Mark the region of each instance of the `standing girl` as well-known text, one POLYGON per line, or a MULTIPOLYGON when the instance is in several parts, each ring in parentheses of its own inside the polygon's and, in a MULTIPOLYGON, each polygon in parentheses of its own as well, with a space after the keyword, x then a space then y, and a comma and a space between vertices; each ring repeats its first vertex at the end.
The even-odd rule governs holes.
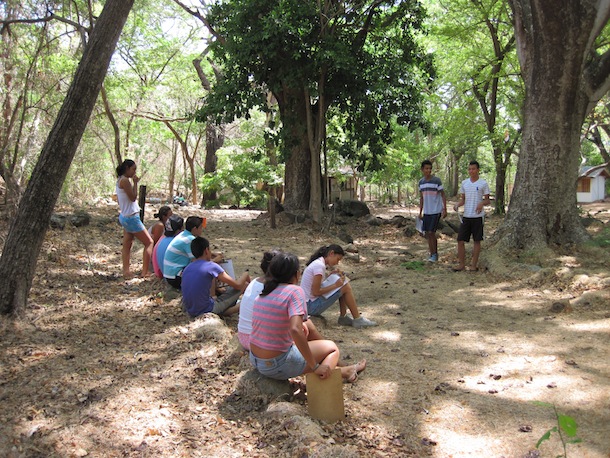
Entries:
POLYGON ((306 295, 308 313, 315 316, 319 316, 333 304, 338 298, 340 309, 340 315, 337 322, 341 325, 352 326, 357 328, 375 326, 377 323, 361 316, 350 284, 346 279, 344 273, 335 269, 337 280, 329 284, 322 284, 326 277, 326 268, 336 266, 345 254, 341 246, 334 244, 321 247, 311 256, 303 273, 301 285, 306 295), (347 308, 351 313, 352 317, 346 316, 347 308))
POLYGON ((118 200, 120 210, 119 221, 124 230, 123 235, 122 256, 123 276, 128 279, 134 277, 130 270, 130 254, 134 237, 138 238, 144 245, 142 277, 148 277, 153 245, 153 241, 150 234, 145 228, 139 217, 140 208, 137 202, 138 183, 139 179, 136 173, 136 165, 133 160, 127 159, 116 168, 118 178, 116 184, 116 193, 118 200))

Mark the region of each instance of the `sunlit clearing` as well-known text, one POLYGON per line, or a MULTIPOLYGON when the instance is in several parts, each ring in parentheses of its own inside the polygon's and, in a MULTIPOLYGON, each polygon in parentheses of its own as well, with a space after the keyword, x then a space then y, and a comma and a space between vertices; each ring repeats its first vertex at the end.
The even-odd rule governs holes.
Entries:
POLYGON ((377 340, 388 342, 396 342, 400 341, 402 335, 398 332, 389 331, 385 330, 380 330, 378 331, 371 334, 373 334, 372 339, 377 340))
POLYGON ((568 330, 575 331, 601 332, 607 333, 610 329, 610 319, 606 319, 604 320, 598 320, 586 322, 578 323, 567 323, 561 325, 568 330))
POLYGON ((374 393, 375 404, 380 405, 388 403, 390 407, 394 407, 399 400, 397 395, 399 387, 397 383, 393 382, 384 381, 378 380, 380 381, 371 381, 367 383, 371 389, 370 393, 374 393))

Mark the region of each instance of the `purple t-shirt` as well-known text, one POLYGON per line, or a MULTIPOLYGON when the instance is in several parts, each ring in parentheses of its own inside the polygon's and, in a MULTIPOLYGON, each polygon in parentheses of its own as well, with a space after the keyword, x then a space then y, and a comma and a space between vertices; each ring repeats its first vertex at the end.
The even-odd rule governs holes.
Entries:
POLYGON ((189 315, 194 316, 198 316, 212 311, 214 304, 214 299, 211 297, 210 292, 213 280, 224 271, 222 267, 215 262, 198 259, 186 266, 182 273, 181 289, 185 308, 189 315))
POLYGON ((296 315, 307 316, 304 291, 300 286, 289 284, 280 284, 269 294, 265 296, 260 295, 254 300, 252 322, 252 331, 249 342, 263 349, 286 352, 294 342, 290 330, 290 318, 296 315))

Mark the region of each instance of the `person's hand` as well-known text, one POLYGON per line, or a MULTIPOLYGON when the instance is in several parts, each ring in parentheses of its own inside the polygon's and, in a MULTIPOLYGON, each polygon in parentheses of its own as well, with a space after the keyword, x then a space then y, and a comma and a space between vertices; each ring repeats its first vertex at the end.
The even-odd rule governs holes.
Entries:
POLYGON ((308 337, 309 333, 309 329, 304 321, 302 325, 303 328, 303 332, 306 338, 308 337))
POLYGON ((322 379, 324 379, 329 378, 331 374, 331 370, 329 365, 324 364, 320 364, 316 370, 313 372, 317 375, 322 379))
POLYGON ((453 207, 454 211, 455 211, 457 212, 459 207, 458 206, 456 203, 453 207))
POLYGON ((135 174, 132 178, 132 179, 135 185, 136 184, 139 182, 140 178, 136 175, 135 174))
POLYGON ((447 211, 445 207, 444 209, 443 209, 441 214, 442 218, 445 218, 447 215, 447 211))
POLYGON ((345 281, 345 274, 342 272, 338 272, 336 273, 340 276, 339 277, 335 283, 336 288, 337 287, 342 287, 345 281))

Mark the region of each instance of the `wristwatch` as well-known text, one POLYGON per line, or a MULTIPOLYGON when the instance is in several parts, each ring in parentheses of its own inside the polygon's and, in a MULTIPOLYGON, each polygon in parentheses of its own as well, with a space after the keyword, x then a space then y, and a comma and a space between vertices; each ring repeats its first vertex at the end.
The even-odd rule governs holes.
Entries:
POLYGON ((316 363, 314 367, 312 368, 312 372, 315 372, 320 365, 319 363, 316 363))

